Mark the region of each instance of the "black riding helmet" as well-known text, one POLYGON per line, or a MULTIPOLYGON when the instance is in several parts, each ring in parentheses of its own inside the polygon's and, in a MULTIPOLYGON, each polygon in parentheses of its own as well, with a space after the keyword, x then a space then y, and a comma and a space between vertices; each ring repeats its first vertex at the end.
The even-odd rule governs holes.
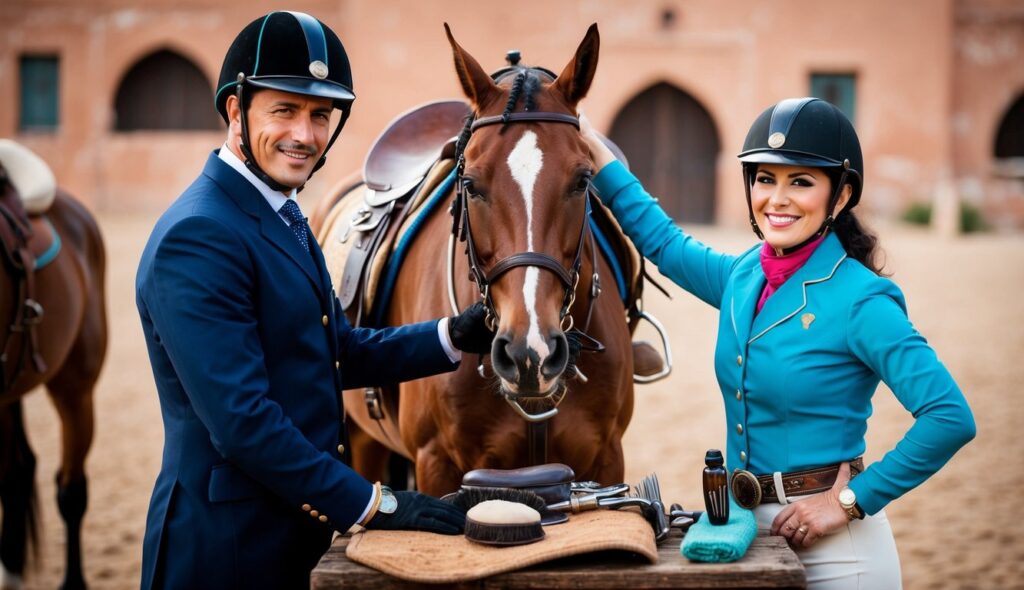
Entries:
POLYGON ((764 111, 755 121, 748 132, 742 151, 738 156, 742 163, 750 223, 755 234, 762 240, 763 235, 755 220, 752 208, 750 192, 758 164, 776 164, 815 167, 825 169, 833 183, 833 192, 828 206, 826 219, 820 229, 805 242, 786 251, 792 251, 824 234, 833 223, 833 210, 845 184, 850 184, 853 190, 845 210, 851 209, 859 202, 863 181, 863 158, 856 131, 848 119, 836 106, 818 98, 792 98, 783 100, 764 111))
POLYGON ((334 107, 343 111, 339 123, 311 175, 325 165, 327 153, 339 135, 349 115, 354 98, 351 69, 348 57, 338 36, 328 27, 310 15, 300 12, 276 11, 254 20, 239 33, 228 50, 223 63, 215 97, 215 105, 224 120, 228 122, 226 103, 231 93, 238 96, 241 108, 242 137, 241 148, 246 158, 246 167, 274 190, 283 191, 290 188, 279 183, 260 169, 248 146, 247 105, 246 87, 273 89, 298 94, 332 99, 334 107))

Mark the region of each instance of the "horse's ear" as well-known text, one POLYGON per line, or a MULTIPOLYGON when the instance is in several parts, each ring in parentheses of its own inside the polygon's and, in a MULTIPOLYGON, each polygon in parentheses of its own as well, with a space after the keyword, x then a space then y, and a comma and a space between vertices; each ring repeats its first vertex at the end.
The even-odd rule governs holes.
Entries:
POLYGON ((478 110, 499 90, 497 86, 476 60, 456 42, 447 23, 445 23, 444 27, 453 52, 455 68, 464 92, 478 110))
POLYGON ((574 57, 567 65, 553 84, 554 88, 561 92, 568 102, 574 106, 582 100, 588 91, 597 68, 600 41, 597 24, 593 23, 589 28, 574 57))

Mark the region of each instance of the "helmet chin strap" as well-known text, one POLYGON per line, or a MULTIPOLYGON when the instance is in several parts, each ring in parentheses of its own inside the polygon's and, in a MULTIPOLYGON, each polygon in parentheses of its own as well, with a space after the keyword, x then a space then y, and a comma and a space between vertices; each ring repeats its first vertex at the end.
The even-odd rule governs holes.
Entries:
MULTIPOLYGON (((850 172, 850 165, 849 160, 844 160, 842 173, 830 198, 826 217, 822 224, 816 232, 800 243, 794 246, 782 249, 782 255, 786 255, 794 252, 825 235, 829 230, 834 222, 834 210, 850 172)), ((746 196, 750 223, 755 234, 761 240, 765 239, 763 234, 756 222, 753 211, 751 198, 752 174, 754 166, 744 165, 746 196)))
MULTIPOLYGON (((247 122, 247 114, 243 97, 243 90, 245 77, 244 73, 239 73, 236 88, 236 95, 238 99, 240 111, 241 133, 240 150, 245 157, 245 167, 273 190, 283 192, 290 192, 293 188, 300 193, 305 187, 305 183, 298 187, 290 187, 279 182, 267 174, 258 164, 248 145, 249 137, 247 122)), ((337 139, 348 118, 350 110, 342 110, 341 118, 322 154, 310 173, 306 181, 316 172, 326 164, 326 154, 331 148, 337 139)))

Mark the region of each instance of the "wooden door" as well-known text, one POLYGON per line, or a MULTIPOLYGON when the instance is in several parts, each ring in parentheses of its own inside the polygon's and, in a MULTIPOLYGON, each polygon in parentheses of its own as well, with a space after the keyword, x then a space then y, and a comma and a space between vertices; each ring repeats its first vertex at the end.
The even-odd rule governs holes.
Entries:
POLYGON ((610 136, 622 149, 633 171, 651 195, 657 197, 665 211, 679 223, 710 223, 714 221, 715 197, 715 166, 720 146, 715 125, 707 111, 690 95, 667 83, 660 83, 640 93, 619 112, 612 125, 610 136))
POLYGON ((131 68, 120 83, 115 100, 115 130, 120 131, 151 130, 214 130, 222 128, 219 116, 213 106, 213 93, 211 85, 199 68, 180 54, 167 50, 160 50, 142 59, 131 68))

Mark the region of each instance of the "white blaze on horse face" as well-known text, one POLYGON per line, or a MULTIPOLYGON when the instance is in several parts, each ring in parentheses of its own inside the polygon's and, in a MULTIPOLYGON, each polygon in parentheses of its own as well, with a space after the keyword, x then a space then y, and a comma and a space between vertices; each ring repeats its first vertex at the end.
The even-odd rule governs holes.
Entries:
MULTIPOLYGON (((525 202, 527 224, 527 251, 534 252, 533 235, 533 218, 532 220, 534 187, 543 164, 543 153, 538 147, 536 134, 529 130, 524 133, 508 156, 507 162, 513 178, 519 186, 525 202)), ((539 381, 544 381, 539 372, 539 368, 550 353, 546 340, 541 334, 536 309, 536 294, 539 277, 539 269, 535 267, 527 267, 525 274, 525 279, 523 287, 524 301, 529 317, 529 325, 526 344, 538 355, 538 373, 539 381)), ((528 370, 531 369, 529 356, 526 360, 528 370)))

